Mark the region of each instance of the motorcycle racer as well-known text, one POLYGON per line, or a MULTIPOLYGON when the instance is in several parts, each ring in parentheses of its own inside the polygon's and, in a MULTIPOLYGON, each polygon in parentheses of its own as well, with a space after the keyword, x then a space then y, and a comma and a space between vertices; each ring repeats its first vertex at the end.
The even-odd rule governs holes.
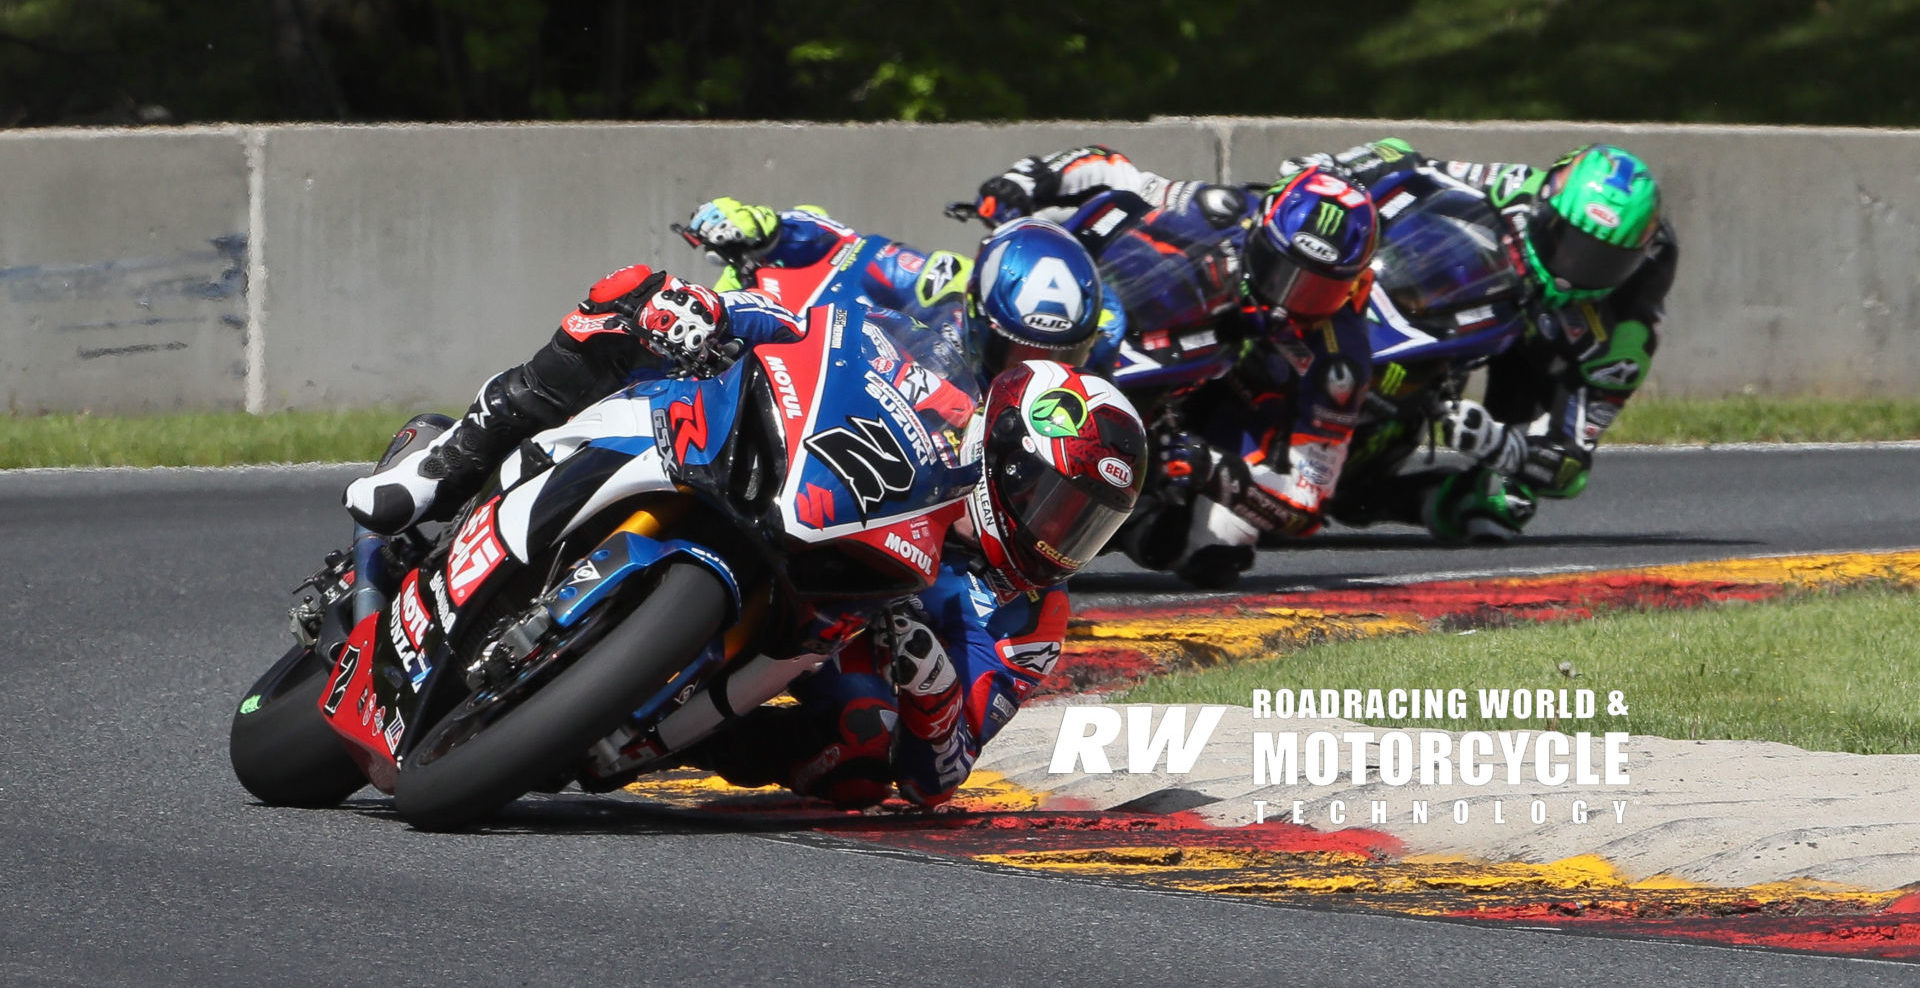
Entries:
MULTIPOLYGON (((976 755, 1059 660, 1068 613, 1063 581, 1093 557, 1129 514, 1139 494, 1147 440, 1137 412, 1112 384, 1051 361, 1017 363, 994 380, 979 416, 965 399, 963 461, 981 464, 981 477, 966 500, 967 516, 946 543, 932 587, 882 610, 870 636, 821 635, 849 645, 791 688, 801 706, 757 709, 691 752, 693 759, 744 781, 759 778, 850 806, 877 803, 892 785, 921 806, 943 802, 967 776, 976 755)), ((497 462, 541 429, 556 424, 635 379, 666 373, 705 374, 747 345, 796 339, 804 332, 794 316, 757 291, 715 291, 636 264, 601 279, 534 358, 489 379, 464 417, 435 439, 387 459, 388 465, 350 484, 342 498, 357 523, 374 532, 394 533, 424 519, 443 520, 478 490, 497 462)), ((867 625, 871 607, 818 617, 815 624, 867 625)))
POLYGON ((691 761, 742 787, 775 784, 849 808, 875 805, 894 788, 916 806, 945 802, 968 776, 982 746, 992 739, 1060 660, 1070 609, 1064 581, 1093 558, 1126 518, 1140 492, 1146 449, 1145 431, 1131 404, 1111 383, 1053 362, 1028 361, 997 376, 969 438, 984 463, 984 478, 968 499, 968 518, 948 541, 934 586, 892 607, 867 638, 855 641, 790 690, 798 706, 756 708, 735 727, 697 748, 691 761))
MULTIPOLYGON (((754 269, 805 269, 834 256, 838 269, 856 274, 860 293, 875 306, 898 312, 930 328, 964 354, 963 361, 985 368, 987 377, 1024 359, 1049 359, 1098 371, 1110 369, 1125 329, 1123 312, 1102 290, 1094 262, 1080 242, 1058 225, 1037 220, 1006 226, 984 240, 973 259, 943 249, 927 253, 881 235, 860 233, 808 205, 781 212, 722 196, 697 206, 687 226, 689 235, 726 267, 716 284, 727 289, 744 284, 748 274, 726 260, 741 257, 754 269)), ((802 304, 779 288, 783 277, 773 274, 760 277, 782 300, 802 304)))
POLYGON ((728 348, 800 338, 799 319, 763 293, 750 291, 718 292, 643 265, 632 265, 603 277, 532 358, 487 380, 463 417, 444 433, 418 448, 390 458, 389 465, 349 484, 342 499, 355 521, 371 531, 392 534, 424 520, 445 520, 477 490, 508 451, 538 431, 557 425, 605 396, 638 379, 671 371, 698 372, 728 348))
POLYGON ((1127 307, 1130 345, 1143 363, 1196 365, 1230 357, 1212 380, 1134 393, 1144 404, 1161 409, 1153 430, 1155 471, 1135 520, 1120 537, 1130 557, 1145 568, 1171 570, 1199 586, 1230 586, 1253 562, 1253 547, 1263 538, 1304 536, 1318 530, 1337 481, 1370 375, 1364 306, 1379 218, 1365 188, 1330 163, 1295 167, 1270 188, 1171 180, 1139 168, 1121 153, 1098 145, 1023 159, 980 186, 975 210, 991 224, 1030 216, 1071 217, 1072 225, 1103 232, 1095 251, 1105 277, 1127 307), (1094 197, 1115 192, 1134 196, 1103 206, 1094 197), (1167 258, 1185 258, 1168 273, 1167 258), (1124 222, 1114 208, 1135 213, 1124 222))
POLYGON ((1432 470, 1403 476, 1342 497, 1335 516, 1358 525, 1387 519, 1423 524, 1438 538, 1504 541, 1517 535, 1535 511, 1537 497, 1576 497, 1588 484, 1594 448, 1648 372, 1678 260, 1676 234, 1660 213, 1659 187, 1644 161, 1617 147, 1599 144, 1577 147, 1543 169, 1521 164, 1439 160, 1420 154, 1404 141, 1390 138, 1318 158, 1349 168, 1361 181, 1380 184, 1396 171, 1428 169, 1479 190, 1510 227, 1510 258, 1531 289, 1525 338, 1490 363, 1484 404, 1462 399, 1449 405, 1439 424, 1445 442, 1473 459, 1472 470, 1432 470))

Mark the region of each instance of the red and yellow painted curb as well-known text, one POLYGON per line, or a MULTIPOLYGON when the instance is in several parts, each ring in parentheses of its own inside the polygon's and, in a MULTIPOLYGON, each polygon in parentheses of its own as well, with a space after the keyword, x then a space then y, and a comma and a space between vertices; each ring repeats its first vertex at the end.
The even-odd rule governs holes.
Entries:
POLYGON ((1400 838, 1360 827, 1327 832, 1279 821, 1239 827, 1220 827, 1191 812, 1160 814, 1092 810, 1018 786, 992 773, 978 772, 949 805, 929 814, 894 803, 867 813, 838 811, 772 788, 745 791, 715 779, 683 773, 647 777, 628 791, 671 813, 720 824, 751 819, 755 829, 822 833, 865 843, 1013 869, 1308 908, 1339 908, 1636 936, 1659 937, 1920 962, 1920 891, 1871 891, 1812 881, 1777 882, 1734 888, 1708 886, 1663 875, 1632 881, 1592 854, 1541 864, 1484 862, 1460 857, 1407 854, 1400 838))
POLYGON ((1793 589, 1872 582, 1920 586, 1920 551, 1808 555, 1724 560, 1576 574, 1445 581, 1354 589, 1301 591, 1081 610, 1070 623, 1065 660, 1045 687, 1058 693, 1109 690, 1152 674, 1268 657, 1321 641, 1590 617, 1599 610, 1676 609, 1737 600, 1765 600, 1793 589))
MULTIPOLYGON (((1654 936, 1920 962, 1920 890, 1872 891, 1810 880, 1733 888, 1704 885, 1666 876, 1632 879, 1591 854, 1539 864, 1409 854, 1398 837, 1358 827, 1329 832, 1284 822, 1223 828, 1191 812, 1159 814, 1097 809, 1018 786, 989 772, 977 772, 951 804, 934 813, 909 812, 901 803, 865 813, 841 812, 776 789, 740 790, 690 772, 647 777, 628 790, 667 812, 735 826, 750 816, 756 829, 807 831, 1006 868, 1290 905, 1343 908, 1641 936, 1654 936)), ((1920 550, 1739 559, 1579 574, 1448 581, 1370 588, 1280 593, 1086 610, 1074 618, 1060 672, 1047 685, 1056 691, 1107 690, 1155 672, 1266 657, 1318 641, 1588 617, 1597 611, 1689 607, 1736 600, 1764 600, 1800 588, 1869 583, 1920 586, 1920 550)))

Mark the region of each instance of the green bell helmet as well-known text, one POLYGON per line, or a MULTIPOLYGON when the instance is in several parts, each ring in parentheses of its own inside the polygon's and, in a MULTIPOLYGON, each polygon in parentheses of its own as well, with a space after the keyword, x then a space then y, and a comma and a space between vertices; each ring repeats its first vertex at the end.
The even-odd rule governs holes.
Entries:
POLYGON ((1643 161, 1618 147, 1595 144, 1573 150, 1551 165, 1530 209, 1525 251, 1532 277, 1542 289, 1546 303, 1553 308, 1600 298, 1626 281, 1639 266, 1659 225, 1660 196, 1656 181, 1643 161))

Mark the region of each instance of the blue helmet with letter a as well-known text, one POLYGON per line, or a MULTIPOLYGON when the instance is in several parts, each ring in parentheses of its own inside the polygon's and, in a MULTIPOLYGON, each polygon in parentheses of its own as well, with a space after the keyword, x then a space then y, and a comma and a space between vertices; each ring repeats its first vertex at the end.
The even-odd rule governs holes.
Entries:
POLYGON ((1000 226, 981 243, 967 288, 969 323, 987 332, 986 363, 991 374, 1027 359, 1049 359, 1075 366, 1084 363, 1095 342, 1104 293, 1094 260, 1079 240, 1055 223, 1029 216, 1000 226))

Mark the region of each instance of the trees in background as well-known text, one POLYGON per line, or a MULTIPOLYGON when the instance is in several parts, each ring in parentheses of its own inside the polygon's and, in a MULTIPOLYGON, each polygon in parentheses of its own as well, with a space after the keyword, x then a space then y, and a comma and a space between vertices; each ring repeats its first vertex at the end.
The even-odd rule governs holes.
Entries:
POLYGON ((658 0, 0 0, 0 123, 8 126, 155 122, 578 119, 898 119, 1141 118, 1156 114, 1207 114, 1703 121, 1920 125, 1920 97, 1903 70, 1920 48, 1920 0, 1364 0, 1312 5, 1195 0, 1061 0, 1015 5, 947 0, 662 2, 658 0))

